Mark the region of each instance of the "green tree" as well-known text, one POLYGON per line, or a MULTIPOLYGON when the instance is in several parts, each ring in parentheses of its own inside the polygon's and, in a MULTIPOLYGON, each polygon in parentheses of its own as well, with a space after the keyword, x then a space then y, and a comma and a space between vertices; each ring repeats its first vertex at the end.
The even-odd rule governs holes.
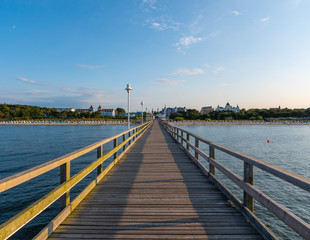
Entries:
POLYGON ((101 116, 100 112, 93 112, 91 115, 92 118, 101 118, 101 116))
POLYGON ((118 108, 116 109, 117 115, 118 116, 122 115, 120 114, 127 112, 122 108, 118 108))

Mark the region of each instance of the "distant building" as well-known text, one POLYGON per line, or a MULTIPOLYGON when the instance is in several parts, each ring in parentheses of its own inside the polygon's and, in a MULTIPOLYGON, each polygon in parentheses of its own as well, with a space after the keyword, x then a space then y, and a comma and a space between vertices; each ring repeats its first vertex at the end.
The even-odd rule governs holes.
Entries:
POLYGON ((225 107, 220 107, 218 104, 218 108, 217 106, 216 111, 230 111, 239 112, 240 110, 238 104, 237 107, 234 107, 229 104, 229 103, 228 101, 225 107))
POLYGON ((102 117, 107 116, 115 117, 115 110, 113 109, 102 109, 100 106, 98 107, 98 111, 101 112, 100 113, 102 117), (99 108, 100 107, 101 109, 100 111, 99 110, 99 108))
POLYGON ((181 108, 183 107, 168 108, 164 107, 161 112, 161 114, 166 116, 168 117, 173 113, 182 112, 180 111, 186 112, 186 108, 185 107, 181 108))
POLYGON ((281 109, 280 105, 278 108, 271 108, 268 110, 276 111, 281 110, 281 109))
POLYGON ((97 110, 98 111, 100 112, 102 109, 101 105, 100 104, 97 110))
POLYGON ((215 110, 211 107, 213 106, 205 106, 207 107, 202 107, 201 110, 201 115, 204 115, 209 113, 215 110))
POLYGON ((56 111, 59 112, 64 112, 62 111, 71 112, 75 112, 75 109, 73 108, 56 108, 56 111))
POLYGON ((89 109, 76 109, 76 110, 78 113, 87 112, 93 113, 93 109, 94 111, 92 104, 89 109))

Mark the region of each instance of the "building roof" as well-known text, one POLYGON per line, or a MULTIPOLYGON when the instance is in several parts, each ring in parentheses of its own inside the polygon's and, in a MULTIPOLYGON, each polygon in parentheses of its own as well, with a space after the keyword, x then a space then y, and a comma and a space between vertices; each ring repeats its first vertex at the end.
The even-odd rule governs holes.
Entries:
POLYGON ((101 109, 101 111, 106 112, 113 112, 115 110, 113 109, 101 109))

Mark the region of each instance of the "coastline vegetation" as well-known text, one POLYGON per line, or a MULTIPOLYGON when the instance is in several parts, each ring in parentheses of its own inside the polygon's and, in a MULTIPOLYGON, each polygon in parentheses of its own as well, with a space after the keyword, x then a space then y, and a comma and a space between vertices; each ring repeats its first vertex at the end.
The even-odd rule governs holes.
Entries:
MULTIPOLYGON (((99 112, 92 112, 94 113, 86 112, 79 113, 77 112, 69 112, 65 111, 59 112, 54 108, 49 108, 34 106, 27 105, 9 104, 0 104, 0 120, 10 120, 14 121, 23 120, 67 120, 76 121, 84 119, 91 120, 118 120, 127 119, 127 117, 119 115, 126 111, 121 108, 117 108, 117 114, 115 117, 107 116, 102 117, 99 112)), ((134 120, 138 119, 139 115, 138 117, 133 117, 130 119, 134 120)))
POLYGON ((238 112, 228 111, 213 111, 207 114, 201 115, 200 112, 194 109, 189 109, 185 112, 179 112, 171 114, 169 118, 176 121, 191 120, 206 120, 204 121, 221 120, 231 121, 234 120, 244 120, 267 121, 281 120, 285 121, 289 120, 294 121, 296 120, 301 121, 306 120, 310 120, 310 108, 306 109, 291 109, 286 108, 282 109, 251 109, 247 110, 243 109, 238 112))
MULTIPOLYGON (((213 111, 207 114, 201 115, 200 112, 195 109, 189 109, 185 112, 181 111, 170 115, 169 119, 176 121, 191 120, 214 121, 225 120, 225 121, 240 120, 270 121, 303 121, 310 120, 310 108, 306 109, 291 109, 286 108, 282 109, 249 109, 247 110, 243 109, 238 112, 228 111, 213 111)), ((28 105, 8 104, 0 104, 0 120, 5 121, 10 120, 14 121, 23 120, 53 120, 58 121, 69 120, 71 121, 90 120, 98 121, 103 120, 126 120, 127 116, 121 116, 121 113, 125 113, 125 110, 121 108, 116 108, 116 117, 106 116, 102 117, 99 112, 80 112, 82 113, 74 112, 69 112, 65 111, 59 112, 54 108, 48 108, 28 105)), ((131 117, 132 120, 136 120, 142 117, 140 116, 131 117)), ((144 112, 144 119, 146 115, 144 112)))

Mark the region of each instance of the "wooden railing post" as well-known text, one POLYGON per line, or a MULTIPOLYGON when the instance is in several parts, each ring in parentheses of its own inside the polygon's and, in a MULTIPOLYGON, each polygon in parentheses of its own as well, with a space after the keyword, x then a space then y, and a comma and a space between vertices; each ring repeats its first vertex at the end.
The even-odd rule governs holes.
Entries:
MULTIPOLYGON (((187 142, 188 142, 189 142, 189 134, 188 132, 186 138, 187 142)), ((187 143, 186 145, 186 148, 188 152, 189 150, 189 144, 187 143)))
MULTIPOLYGON (((215 159, 215 151, 214 147, 210 145, 209 148, 209 157, 213 159, 215 159)), ((209 167, 209 173, 213 175, 215 175, 215 168, 210 162, 209 167)))
MULTIPOLYGON (((245 162, 244 163, 244 182, 248 183, 252 185, 253 185, 254 181, 254 170, 253 165, 249 164, 245 162)), ((249 210, 253 212, 254 210, 254 201, 253 197, 249 195, 249 194, 244 191, 244 204, 249 210)))
MULTIPOLYGON (((61 184, 69 180, 70 180, 70 162, 68 162, 66 163, 61 165, 60 168, 60 184, 61 184)), ((70 204, 70 191, 67 191, 64 195, 60 197, 60 205, 61 209, 63 209, 70 204)))
MULTIPOLYGON (((123 142, 127 141, 126 140, 126 136, 127 135, 123 134, 123 142)), ((123 147, 123 151, 125 151, 126 147, 126 143, 123 147)))
MULTIPOLYGON (((113 148, 116 148, 118 145, 118 140, 116 137, 113 142, 113 148)), ((118 153, 117 150, 114 154, 114 160, 118 157, 118 153)))
MULTIPOLYGON (((199 139, 197 138, 195 138, 195 147, 198 148, 199 148, 199 139)), ((197 161, 199 158, 198 150, 197 152, 195 149, 195 157, 197 161)))
MULTIPOLYGON (((103 147, 101 144, 101 146, 97 148, 97 159, 103 156, 103 147)), ((100 174, 103 170, 102 162, 97 168, 97 176, 100 175, 100 174)))
POLYGON ((176 131, 177 129, 177 142, 180 142, 179 135, 179 129, 177 127, 176 131))
POLYGON ((183 137, 183 130, 181 130, 181 144, 183 148, 184 139, 183 141, 183 139, 184 135, 183 137))
MULTIPOLYGON (((128 138, 132 137, 131 136, 131 131, 129 131, 128 134, 128 138)), ((128 147, 131 143, 131 140, 128 141, 128 147)))

